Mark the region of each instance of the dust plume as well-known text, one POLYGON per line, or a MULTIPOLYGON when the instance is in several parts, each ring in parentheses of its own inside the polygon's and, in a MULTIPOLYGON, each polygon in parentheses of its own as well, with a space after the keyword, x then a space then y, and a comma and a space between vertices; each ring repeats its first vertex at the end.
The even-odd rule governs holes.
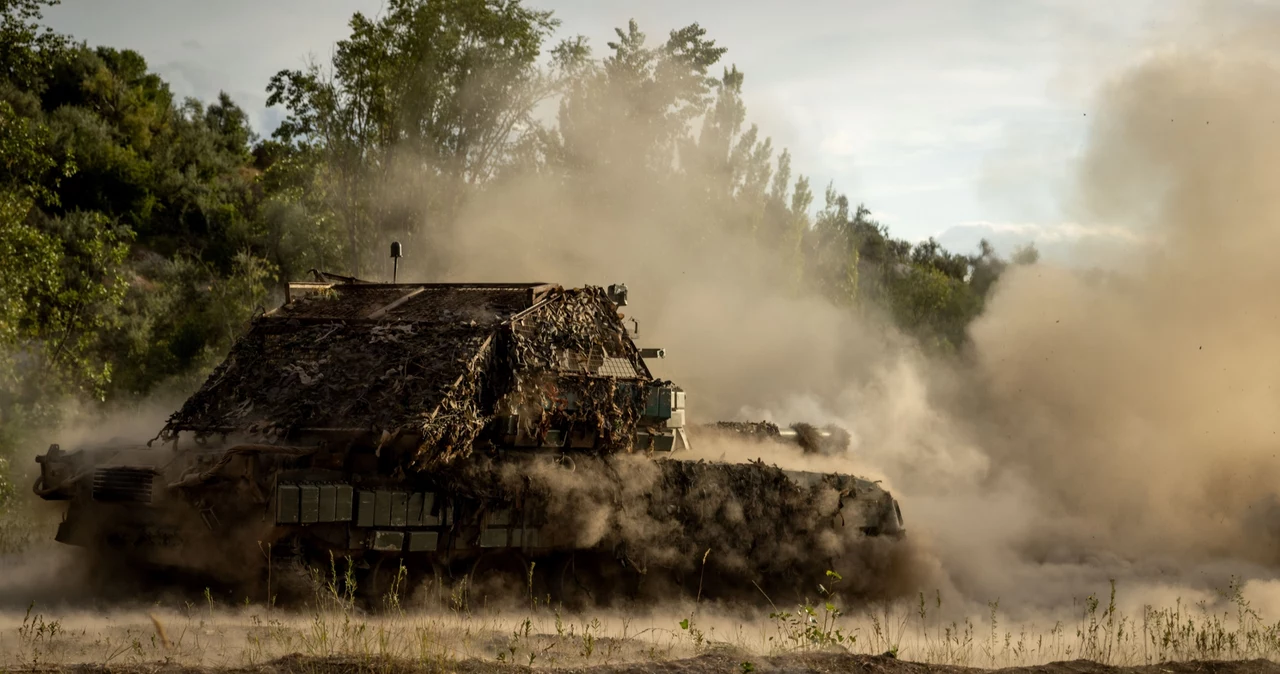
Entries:
MULTIPOLYGON (((1045 264, 1013 269, 997 284, 985 313, 971 328, 972 347, 961 365, 923 357, 873 311, 853 314, 795 286, 787 248, 769 242, 703 198, 711 175, 655 180, 646 164, 595 161, 596 171, 515 177, 471 204, 443 241, 452 265, 426 272, 439 278, 629 284, 640 343, 668 349, 654 370, 687 388, 692 421, 748 417, 844 424, 856 437, 847 470, 881 477, 901 497, 911 533, 934 546, 944 573, 920 581, 980 602, 998 598, 1048 606, 1104 589, 1108 578, 1134 581, 1140 594, 1164 597, 1175 587, 1219 583, 1232 573, 1267 577, 1280 531, 1280 502, 1276 501, 1280 356, 1274 340, 1280 321, 1270 296, 1280 274, 1267 258, 1280 236, 1280 193, 1274 190, 1280 81, 1271 49, 1276 17, 1258 12, 1216 41, 1180 41, 1152 52, 1102 86, 1072 208, 1076 220, 1132 227, 1147 244, 1127 252, 1120 270, 1083 272, 1045 264)), ((595 146, 628 157, 627 133, 618 133, 595 146)))
POLYGON ((972 328, 975 374, 983 395, 969 408, 991 461, 1024 477, 1036 498, 1062 522, 1076 520, 1079 528, 1052 526, 1024 542, 1024 554, 1050 559, 1091 549, 1134 560, 1173 559, 1182 567, 1226 559, 1263 565, 1277 562, 1276 484, 1280 430, 1274 412, 1280 400, 1280 354, 1274 342, 1280 323, 1273 296, 1280 274, 1270 258, 1280 235, 1280 194, 1274 190, 1280 146, 1280 76, 1273 45, 1280 25, 1275 14, 1258 11, 1246 31, 1218 32, 1244 16, 1204 24, 1221 39, 1191 47, 1161 47, 1103 86, 1073 205, 1091 221, 1126 225, 1152 240, 1115 271, 1082 272, 1043 266, 1016 269, 1000 282, 985 313, 972 328))
MULTIPOLYGON (((577 456, 568 463, 535 460, 502 465, 498 470, 502 484, 516 494, 527 485, 549 524, 539 530, 539 543, 556 550, 587 549, 599 551, 599 568, 588 568, 578 582, 591 583, 601 605, 626 605, 636 598, 641 606, 682 596, 758 606, 764 597, 789 604, 813 596, 829 569, 847 578, 837 589, 844 598, 856 601, 899 597, 909 590, 916 567, 911 544, 884 537, 864 537, 860 524, 878 524, 871 496, 841 504, 839 490, 827 484, 810 489, 786 489, 787 478, 777 469, 690 460, 676 461, 624 454, 610 457, 577 456), (607 568, 619 569, 615 577, 598 577, 607 568), (620 561, 641 573, 621 572, 620 561)), ((573 554, 575 565, 592 564, 591 553, 573 554)))
MULTIPOLYGON (((580 168, 510 175, 469 202, 450 231, 432 230, 434 244, 449 253, 445 256, 406 246, 406 259, 446 259, 446 267, 427 270, 402 261, 403 277, 459 281, 543 281, 565 285, 626 283, 631 296, 623 311, 639 345, 665 348, 666 358, 649 363, 656 377, 672 379, 686 390, 690 424, 769 415, 800 396, 833 401, 877 378, 878 370, 917 356, 914 347, 869 305, 857 313, 836 305, 798 282, 800 252, 792 232, 766 231, 719 196, 727 178, 680 153, 680 173, 645 160, 654 152, 644 116, 627 110, 661 106, 660 101, 610 101, 602 107, 621 109, 596 136, 584 138, 594 127, 574 126, 580 168)), ((612 528, 631 538, 632 544, 668 563, 696 561, 702 550, 660 550, 665 522, 616 517, 627 500, 590 492, 602 485, 589 481, 576 487, 559 483, 576 519, 573 530, 586 535, 612 528)), ((817 588, 824 570, 806 565, 847 552, 846 562, 858 564, 852 541, 783 540, 773 562, 804 566, 806 588, 817 588)), ((884 472, 861 456, 806 458, 740 447, 736 458, 884 478, 884 472)), ((710 545, 734 552, 741 542, 734 527, 710 531, 742 506, 716 485, 706 488, 708 511, 697 522, 710 545)), ((890 587, 893 573, 868 562, 855 577, 867 592, 879 577, 890 587)), ((754 522, 761 541, 776 535, 779 515, 754 522)), ((774 419, 780 423, 828 421, 803 416, 774 419)), ((707 446, 692 458, 716 456, 718 448, 707 446)), ((909 559, 896 566, 914 572, 920 564, 909 559)), ((653 476, 636 475, 634 485, 652 484, 653 476)), ((743 567, 744 561, 729 558, 728 568, 743 567)))
POLYGON ((0 554, 0 610, 25 610, 32 601, 44 606, 114 606, 135 601, 145 604, 148 599, 173 596, 174 587, 165 587, 109 560, 88 555, 82 548, 63 545, 54 539, 66 503, 38 499, 30 490, 40 470, 34 459, 56 443, 64 450, 113 450, 143 447, 152 438, 181 399, 175 393, 161 393, 145 399, 116 404, 104 409, 87 406, 68 399, 60 403, 60 422, 56 427, 29 430, 21 447, 11 457, 10 475, 16 493, 4 511, 0 523, 0 538, 4 554, 0 554))
MULTIPOLYGON (((690 392, 689 405, 694 421, 733 417, 742 405, 772 406, 797 390, 836 395, 845 383, 832 375, 833 367, 846 375, 858 375, 864 365, 880 360, 888 347, 884 327, 854 319, 849 313, 794 287, 795 261, 786 250, 769 250, 762 234, 753 234, 744 223, 724 220, 727 214, 708 203, 698 181, 710 182, 713 176, 654 177, 644 165, 612 164, 599 171, 562 176, 526 176, 512 180, 471 203, 442 245, 452 251, 447 269, 414 271, 452 280, 538 280, 566 285, 627 283, 631 302, 622 312, 638 322, 637 343, 666 349, 666 359, 650 363, 657 376, 676 378, 690 392)), ((609 155, 639 154, 639 149, 625 146, 608 148, 609 155)))
MULTIPOLYGON (((961 596, 1008 600, 1045 611, 1091 592, 1105 593, 1108 579, 1116 579, 1132 601, 1158 604, 1225 586, 1231 576, 1244 576, 1265 601, 1277 558, 1277 478, 1280 429, 1276 423, 1280 361, 1274 340, 1280 321, 1271 295, 1280 275, 1268 257, 1280 237, 1280 198, 1275 191, 1280 75, 1274 48, 1278 16, 1240 4, 1213 3, 1216 14, 1199 15, 1194 33, 1173 36, 1103 83, 1089 116, 1093 121, 1073 192, 1063 196, 1071 220, 1126 227, 1145 243, 1111 252, 1111 269, 1073 269, 1044 264, 1013 268, 998 282, 982 316, 971 326, 969 362, 953 371, 931 364, 925 385, 936 404, 916 411, 942 431, 924 444, 937 456, 955 460, 957 483, 944 487, 897 463, 888 447, 872 445, 876 457, 901 489, 905 507, 936 536, 942 561, 961 596)), ((911 381, 917 374, 905 370, 897 379, 911 381)))
MULTIPOLYGON (((608 132, 582 142, 584 169, 510 176, 471 201, 449 232, 431 231, 445 256, 406 245, 403 277, 459 281, 546 281, 565 285, 627 283, 631 303, 621 311, 636 322, 638 344, 666 349, 666 359, 649 362, 657 377, 672 379, 687 391, 688 423, 767 418, 780 424, 836 422, 854 434, 855 451, 842 457, 809 457, 750 447, 701 446, 692 458, 762 459, 786 468, 836 471, 877 478, 891 491, 913 473, 889 469, 916 467, 939 485, 955 481, 958 472, 983 470, 985 457, 955 447, 953 422, 935 407, 933 365, 872 306, 841 307, 798 282, 799 250, 788 232, 761 231, 715 196, 725 176, 685 165, 679 176, 645 161, 616 161, 615 157, 648 157, 648 136, 628 114, 617 114, 608 132), (411 260, 448 259, 446 267, 423 269, 411 260)), ((913 558, 900 564, 923 587, 950 585, 928 553, 929 530, 908 525, 913 558)), ((604 495, 574 493, 577 514, 603 512, 578 524, 587 533, 619 522, 608 517, 616 503, 604 495)), ((820 568, 810 583, 822 581, 820 568)), ((800 553, 781 555, 791 561, 800 553)))

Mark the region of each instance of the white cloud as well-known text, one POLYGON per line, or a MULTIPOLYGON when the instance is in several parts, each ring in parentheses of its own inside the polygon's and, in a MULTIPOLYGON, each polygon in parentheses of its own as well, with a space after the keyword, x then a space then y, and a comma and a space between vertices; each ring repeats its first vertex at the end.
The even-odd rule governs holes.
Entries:
POLYGON ((965 229, 986 231, 998 234, 1013 234, 1028 237, 1038 241, 1051 242, 1090 239, 1104 239, 1127 243, 1138 243, 1144 240, 1142 236, 1130 229, 1124 227, 1105 225, 1089 225, 1071 222, 1055 223, 1023 223, 975 221, 959 222, 953 227, 938 232, 935 236, 942 236, 951 231, 958 229, 965 229))
POLYGON ((882 197, 904 197, 921 194, 942 192, 964 187, 968 184, 963 177, 948 177, 930 182, 898 184, 877 183, 874 189, 875 195, 882 197))
POLYGON ((833 134, 823 139, 819 144, 820 151, 835 157, 853 156, 867 147, 867 139, 859 136, 857 132, 851 129, 846 128, 838 130, 833 134))
POLYGON ((1058 222, 1054 223, 1022 222, 994 222, 977 220, 962 222, 934 234, 934 238, 946 249, 958 252, 977 252, 980 241, 985 239, 999 255, 1007 257, 1018 247, 1033 243, 1044 261, 1070 266, 1083 265, 1091 267, 1123 265, 1138 248, 1150 242, 1148 238, 1127 228, 1097 223, 1058 222))

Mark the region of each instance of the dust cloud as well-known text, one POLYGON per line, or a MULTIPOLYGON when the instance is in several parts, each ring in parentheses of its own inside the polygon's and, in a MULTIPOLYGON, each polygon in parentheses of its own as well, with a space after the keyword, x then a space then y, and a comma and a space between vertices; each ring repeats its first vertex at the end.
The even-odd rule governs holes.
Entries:
POLYGON ((118 403, 105 410, 65 400, 60 404, 59 427, 28 432, 25 443, 11 457, 10 475, 15 492, 14 502, 3 511, 0 542, 6 554, 0 554, 0 620, 5 620, 5 611, 24 611, 33 603, 43 606, 89 606, 112 607, 127 602, 175 596, 174 588, 152 588, 146 599, 140 599, 148 580, 104 560, 86 556, 81 549, 63 545, 53 540, 66 504, 41 500, 30 491, 40 471, 34 457, 45 453, 54 442, 67 452, 77 450, 104 451, 141 447, 151 440, 183 397, 168 391, 145 399, 118 403))
MULTIPOLYGON (((971 328, 971 347, 959 363, 929 360, 871 311, 856 315, 794 287, 787 249, 762 242, 704 199, 700 177, 654 183, 642 161, 623 165, 602 161, 590 174, 515 178, 469 206, 444 242, 450 265, 425 272, 439 278, 629 284, 640 343, 668 349, 656 371, 688 389, 692 422, 738 417, 843 424, 856 438, 842 469, 881 478, 901 498, 909 530, 935 556, 936 572, 917 579, 923 592, 936 588, 976 607, 992 600, 1038 612, 1105 589, 1113 577, 1135 603, 1202 594, 1236 574, 1265 581, 1273 575, 1280 515, 1276 497, 1280 355, 1275 340, 1280 318, 1272 297, 1280 272, 1269 259, 1280 237, 1274 160, 1280 147, 1280 78, 1274 58, 1275 17, 1250 8, 1254 15, 1211 22, 1216 39, 1168 40, 1104 83, 1098 94, 1076 193, 1063 195, 1064 209, 1080 221, 1128 227, 1147 243, 1116 253, 1123 262, 1115 271, 1062 268, 1046 263, 1012 270, 997 284, 984 315, 971 328)), ((610 156, 628 156, 624 132, 602 146, 610 156)))
POLYGON ((983 317, 972 327, 975 390, 982 393, 964 410, 992 463, 1020 476, 1051 524, 1018 542, 1024 557, 1047 564, 1107 556, 1176 573, 1234 564, 1243 573, 1265 573, 1277 560, 1276 484, 1280 430, 1273 411, 1280 400, 1280 354, 1274 346, 1280 319, 1272 295, 1280 274, 1270 258, 1280 235, 1280 194, 1274 190, 1280 109, 1280 76, 1274 50, 1278 15, 1252 10, 1247 31, 1231 29, 1246 17, 1222 12, 1231 5, 1218 3, 1200 26, 1201 38, 1194 47, 1164 45, 1103 86, 1071 207, 1092 221, 1129 226, 1151 241, 1115 271, 1078 272, 1044 266, 1016 269, 1000 283, 983 317))
POLYGON ((573 554, 579 583, 590 585, 596 606, 648 608, 695 595, 709 601, 734 607, 758 608, 765 599, 788 605, 813 597, 829 568, 846 578, 836 589, 844 599, 855 601, 898 598, 909 590, 915 563, 910 542, 864 537, 857 523, 862 514, 857 504, 845 503, 842 510, 837 489, 787 490, 777 488, 786 478, 777 470, 621 455, 609 457, 575 456, 570 467, 544 459, 501 466, 501 482, 515 494, 527 485, 550 524, 539 531, 539 543, 554 549, 591 548, 601 554, 573 554), (641 571, 643 577, 621 572, 620 560, 641 571), (593 565, 619 570, 612 580, 593 565))

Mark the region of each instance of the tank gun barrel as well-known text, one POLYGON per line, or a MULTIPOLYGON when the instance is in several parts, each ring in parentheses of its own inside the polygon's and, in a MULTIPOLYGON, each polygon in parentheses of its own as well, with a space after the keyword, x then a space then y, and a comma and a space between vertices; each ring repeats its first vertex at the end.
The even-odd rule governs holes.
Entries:
POLYGON ((796 423, 784 428, 769 421, 753 422, 740 422, 720 421, 700 426, 697 431, 708 435, 735 436, 757 441, 769 441, 799 446, 804 452, 830 455, 842 453, 848 450, 851 437, 847 431, 837 426, 818 427, 805 423, 796 423))
MULTIPOLYGON (((790 442, 799 443, 803 435, 794 428, 779 428, 778 433, 779 437, 790 442)), ((814 428, 810 432, 812 437, 816 437, 825 440, 831 439, 835 435, 830 430, 814 428)))

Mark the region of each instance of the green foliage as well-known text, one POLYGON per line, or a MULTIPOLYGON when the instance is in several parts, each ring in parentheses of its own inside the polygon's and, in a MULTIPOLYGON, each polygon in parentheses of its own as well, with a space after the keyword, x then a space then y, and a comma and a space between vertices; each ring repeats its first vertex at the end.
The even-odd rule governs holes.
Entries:
POLYGON ((169 259, 152 256, 136 266, 146 280, 133 287, 125 299, 121 329, 113 333, 107 348, 124 364, 114 382, 116 393, 142 395, 163 383, 183 384, 189 388, 198 385, 198 380, 212 368, 246 327, 253 314, 267 308, 270 281, 275 277, 275 266, 263 259, 242 251, 234 260, 232 272, 224 277, 208 264, 192 257, 180 256, 169 259))
POLYGON ((224 94, 209 107, 191 99, 176 105, 167 85, 136 52, 76 44, 38 26, 41 2, 0 1, 0 203, 0 341, 0 458, 17 443, 32 440, 30 431, 56 423, 64 401, 105 402, 121 394, 143 394, 175 376, 196 376, 215 361, 277 282, 269 223, 258 208, 263 198, 250 144, 254 141, 247 115, 224 94))
POLYGON ((30 216, 38 201, 45 203, 56 203, 57 193, 45 185, 50 175, 58 179, 57 162, 45 153, 49 135, 47 127, 20 117, 8 101, 0 101, 0 182, 0 258, 7 262, 0 266, 0 349, 0 358, 6 358, 0 371, 7 389, 13 385, 11 351, 24 337, 22 325, 30 324, 29 316, 34 309, 33 303, 38 297, 52 295, 51 283, 58 266, 58 243, 30 222, 30 216))
POLYGON ((705 37, 706 31, 697 24, 672 31, 665 42, 655 47, 646 45, 647 37, 633 19, 626 30, 615 29, 618 40, 606 43, 612 53, 598 63, 589 61, 590 51, 579 43, 579 63, 558 111, 559 146, 552 151, 564 168, 573 171, 607 171, 615 164, 630 170, 637 165, 661 175, 667 173, 691 122, 704 112, 714 89, 727 87, 731 96, 740 79, 728 72, 721 84, 706 74, 726 50, 705 37))
POLYGON ((74 173, 76 166, 69 160, 60 164, 52 155, 52 139, 49 127, 38 120, 22 117, 10 101, 0 99, 0 184, 15 198, 28 199, 48 205, 59 204, 58 188, 62 179, 74 173))
POLYGON ((120 268, 126 254, 128 233, 112 228, 101 214, 76 212, 60 217, 47 217, 38 207, 60 205, 61 180, 76 171, 71 161, 59 162, 47 154, 51 142, 49 128, 38 120, 20 118, 11 104, 0 100, 0 151, 4 173, 0 178, 0 258, 7 262, 0 269, 0 372, 10 404, 35 402, 41 396, 72 391, 101 397, 111 369, 95 354, 95 335, 110 327, 110 315, 122 294, 120 268))
POLYGON ((50 219, 46 226, 53 238, 61 243, 59 268, 49 281, 51 291, 34 300, 30 336, 43 347, 44 380, 102 400, 111 377, 111 363, 97 352, 97 339, 116 326, 116 311, 123 299, 126 287, 123 267, 131 234, 127 229, 113 227, 108 219, 100 213, 74 212, 62 217, 50 219))
POLYGON ((856 628, 851 630, 840 626, 845 613, 836 604, 836 587, 844 578, 838 573, 829 569, 826 574, 831 587, 822 584, 818 585, 821 598, 818 607, 807 601, 799 606, 796 612, 776 610, 770 614, 770 619, 774 621, 779 633, 777 638, 769 637, 774 647, 785 651, 798 650, 803 651, 832 649, 851 650, 857 642, 856 628))
POLYGON ((53 6, 59 4, 59 0, 0 0, 0 44, 6 48, 0 50, 0 79, 10 82, 19 88, 29 90, 39 88, 52 67, 47 56, 61 47, 66 39, 49 29, 41 30, 38 23, 41 13, 41 6, 53 6))
MULTIPOLYGON (((968 324, 981 313, 986 299, 1009 263, 999 258, 986 240, 981 241, 978 254, 966 256, 945 250, 933 238, 916 244, 889 236, 888 228, 872 219, 870 211, 860 203, 851 212, 848 198, 827 186, 824 207, 818 212, 813 229, 806 231, 806 279, 810 287, 824 294, 835 303, 852 307, 872 304, 886 308, 897 326, 937 353, 955 353, 966 344, 968 324)), ((1039 258, 1033 244, 1015 250, 1014 264, 1034 264, 1039 258)))

